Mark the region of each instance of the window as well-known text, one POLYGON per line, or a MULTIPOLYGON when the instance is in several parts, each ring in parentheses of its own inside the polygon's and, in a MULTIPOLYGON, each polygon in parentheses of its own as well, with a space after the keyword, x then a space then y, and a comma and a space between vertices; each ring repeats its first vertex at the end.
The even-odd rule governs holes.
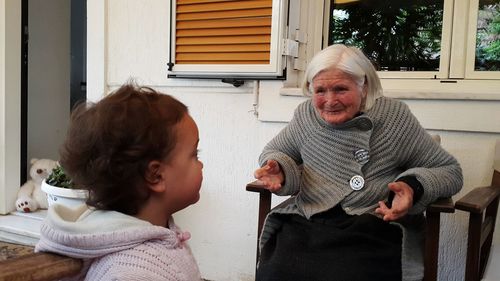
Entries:
MULTIPOLYGON (((415 44, 417 51, 412 54, 424 56, 424 61, 420 58, 409 60, 400 54, 408 51, 384 52, 374 48, 371 57, 376 59, 385 96, 408 100, 420 119, 426 117, 428 121, 423 122, 428 129, 443 129, 494 132, 498 131, 497 122, 486 122, 487 126, 482 128, 449 122, 450 112, 454 112, 456 105, 463 106, 462 111, 480 112, 485 114, 482 119, 472 118, 477 123, 496 115, 497 101, 500 101, 500 72, 498 68, 498 47, 499 43, 498 12, 499 0, 424 0, 420 1, 404 0, 325 0, 321 6, 317 2, 302 0, 290 0, 289 33, 293 35, 294 28, 307 36, 305 43, 299 45, 299 58, 295 59, 302 67, 287 67, 287 79, 278 91, 270 91, 259 97, 259 121, 289 121, 297 105, 304 100, 300 86, 303 78, 303 71, 314 54, 329 44, 343 40, 349 44, 369 44, 376 42, 386 47, 387 36, 391 36, 390 40, 395 40, 397 32, 411 38, 406 45, 415 44), (381 24, 382 15, 389 17, 386 10, 391 9, 398 25, 394 26, 387 23, 384 34, 386 38, 377 38, 363 41, 370 24, 381 24), (363 15, 360 10, 350 9, 354 5, 365 11, 363 15), (424 21, 432 21, 432 26, 424 21), (429 104, 426 100, 436 100, 429 104), (401 28, 411 29, 403 32, 401 28), (330 34, 336 30, 341 33, 330 34), (348 16, 354 17, 349 21, 348 16)), ((397 49, 399 41, 395 41, 391 47, 397 49)))
POLYGON ((342 43, 355 46, 363 50, 368 57, 375 63, 377 70, 384 72, 401 72, 397 74, 408 74, 413 77, 431 78, 436 77, 447 77, 445 63, 446 53, 441 55, 441 43, 449 40, 441 40, 443 27, 444 5, 443 0, 425 1, 368 1, 338 1, 332 1, 329 24, 328 45, 342 43))
POLYGON ((500 99, 500 0, 428 0, 424 1, 396 0, 331 0, 326 2, 325 8, 329 11, 326 33, 327 44, 342 43, 359 47, 373 60, 379 72, 384 88, 395 93, 417 88, 421 92, 433 93, 442 92, 449 96, 435 95, 434 98, 456 98, 457 93, 475 93, 477 99, 500 99))
POLYGON ((466 77, 481 78, 485 77, 495 79, 500 79, 500 0, 476 0, 470 2, 472 7, 469 21, 475 24, 469 26, 468 52, 467 55, 466 77))
POLYGON ((189 0, 172 0, 171 47, 169 68, 170 72, 169 77, 206 77, 211 78, 240 77, 275 78, 283 76, 284 61, 281 54, 285 20, 285 0, 249 0, 245 1, 189 0))

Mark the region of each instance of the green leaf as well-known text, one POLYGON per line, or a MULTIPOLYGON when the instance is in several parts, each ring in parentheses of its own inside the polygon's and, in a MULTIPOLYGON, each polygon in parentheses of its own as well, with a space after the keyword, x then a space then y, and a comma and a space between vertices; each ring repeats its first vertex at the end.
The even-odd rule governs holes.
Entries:
POLYGON ((58 166, 54 168, 47 178, 46 183, 50 185, 59 187, 64 188, 68 188, 70 189, 75 188, 74 184, 70 178, 66 174, 63 169, 59 164, 58 166))

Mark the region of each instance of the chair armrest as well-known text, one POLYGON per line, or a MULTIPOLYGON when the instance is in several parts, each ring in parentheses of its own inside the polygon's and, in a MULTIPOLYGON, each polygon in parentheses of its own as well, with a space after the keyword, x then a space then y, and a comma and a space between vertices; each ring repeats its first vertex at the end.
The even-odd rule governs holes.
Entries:
POLYGON ((257 180, 247 184, 246 186, 246 190, 251 192, 266 193, 270 193, 270 191, 265 188, 263 183, 261 181, 257 180))
POLYGON ((78 274, 82 268, 83 264, 82 260, 72 258, 48 253, 35 253, 5 260, 0 262, 0 280, 32 280, 43 281, 56 280, 78 274))
MULTIPOLYGON (((257 180, 248 184, 247 183, 246 189, 247 191, 260 193, 260 195, 264 195, 264 196, 268 194, 271 195, 271 192, 267 189, 264 186, 261 181, 257 180)), ((293 194, 291 197, 285 200, 276 206, 274 207, 276 208, 280 208, 285 206, 293 202, 294 198, 293 194)))
POLYGON ((427 213, 431 212, 435 212, 439 213, 443 212, 444 213, 454 213, 455 210, 453 200, 449 197, 445 197, 447 198, 439 198, 435 201, 429 205, 427 207, 426 211, 427 213))
POLYGON ((496 186, 488 186, 486 187, 481 187, 475 188, 469 192, 463 197, 457 201, 455 207, 458 209, 469 212, 479 214, 483 212, 487 208, 491 202, 497 198, 500 194, 500 187, 496 186))

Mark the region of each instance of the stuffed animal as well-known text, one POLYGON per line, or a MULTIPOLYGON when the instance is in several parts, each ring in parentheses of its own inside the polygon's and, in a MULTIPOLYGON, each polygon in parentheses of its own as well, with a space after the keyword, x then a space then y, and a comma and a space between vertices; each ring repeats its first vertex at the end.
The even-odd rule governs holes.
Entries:
POLYGON ((31 165, 30 172, 31 179, 22 185, 19 190, 16 202, 16 209, 21 212, 32 212, 38 209, 48 209, 47 194, 41 190, 41 184, 44 179, 48 176, 57 165, 57 161, 52 160, 48 159, 38 159, 34 158, 30 161, 31 165))

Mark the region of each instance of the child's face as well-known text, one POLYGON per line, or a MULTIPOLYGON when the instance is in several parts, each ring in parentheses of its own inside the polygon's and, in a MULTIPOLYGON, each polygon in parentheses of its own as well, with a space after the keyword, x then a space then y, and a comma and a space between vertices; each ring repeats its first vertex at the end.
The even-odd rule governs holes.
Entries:
POLYGON ((177 143, 170 155, 168 162, 164 167, 163 171, 167 190, 165 195, 175 211, 177 211, 197 202, 199 199, 199 192, 202 180, 202 172, 203 164, 198 158, 198 145, 199 137, 197 125, 187 113, 180 122, 176 125, 177 143))

